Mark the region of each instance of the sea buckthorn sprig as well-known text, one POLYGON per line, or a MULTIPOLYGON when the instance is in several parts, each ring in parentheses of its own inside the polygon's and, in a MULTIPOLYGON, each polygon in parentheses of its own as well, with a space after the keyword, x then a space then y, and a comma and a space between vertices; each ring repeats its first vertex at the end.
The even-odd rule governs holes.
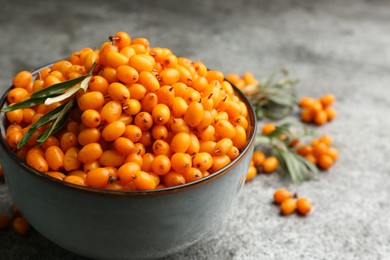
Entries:
POLYGON ((59 61, 41 71, 34 77, 27 71, 19 72, 13 80, 14 86, 7 96, 9 106, 4 109, 9 122, 6 133, 6 142, 19 158, 34 168, 64 182, 101 189, 122 190, 148 190, 180 185, 201 179, 225 167, 238 156, 247 143, 247 131, 249 126, 248 109, 222 72, 208 69, 202 62, 176 56, 172 51, 166 48, 152 47, 146 38, 133 39, 126 32, 118 32, 96 50, 85 48, 70 55, 69 59, 59 61))
POLYGON ((296 152, 296 146, 300 139, 313 134, 303 126, 299 130, 290 123, 285 123, 278 126, 273 124, 266 124, 263 126, 262 133, 257 135, 256 140, 256 144, 263 149, 269 149, 271 154, 276 158, 284 172, 289 175, 294 183, 299 183, 312 177, 318 172, 316 165, 306 158, 296 152))
POLYGON ((256 80, 251 73, 244 73, 242 77, 236 74, 229 74, 226 78, 236 85, 237 85, 248 98, 252 105, 255 109, 258 120, 265 118, 274 119, 281 119, 289 116, 297 105, 296 92, 295 87, 298 82, 297 80, 288 79, 288 73, 286 69, 281 69, 278 71, 273 73, 261 80, 256 80))
POLYGON ((332 120, 337 116, 337 112, 332 106, 335 101, 335 96, 331 94, 325 94, 320 99, 316 99, 309 97, 301 97, 299 104, 302 110, 300 116, 302 121, 306 123, 313 123, 317 125, 322 125, 332 120))

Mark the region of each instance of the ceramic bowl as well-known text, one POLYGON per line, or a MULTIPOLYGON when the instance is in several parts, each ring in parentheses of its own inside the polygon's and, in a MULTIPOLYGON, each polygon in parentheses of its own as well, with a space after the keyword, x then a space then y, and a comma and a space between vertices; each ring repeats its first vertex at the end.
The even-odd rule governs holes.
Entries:
MULTIPOLYGON (((254 112, 245 96, 235 87, 237 94, 247 105, 249 113, 248 143, 239 156, 226 167, 200 180, 180 186, 149 191, 108 191, 78 186, 60 181, 30 167, 18 158, 8 147, 5 142, 5 132, 7 125, 4 113, 0 116, 1 124, 0 148, 1 153, 0 160, 3 166, 6 183, 13 200, 18 205, 26 219, 38 232, 63 248, 81 255, 97 259, 150 259, 162 257, 176 252, 188 247, 206 236, 211 231, 218 227, 227 216, 244 184, 247 171, 252 157, 256 128, 256 121, 254 112)), ((6 105, 6 97, 8 91, 2 97, 0 103, 1 108, 6 105)), ((36 74, 43 67, 35 71, 36 74)))

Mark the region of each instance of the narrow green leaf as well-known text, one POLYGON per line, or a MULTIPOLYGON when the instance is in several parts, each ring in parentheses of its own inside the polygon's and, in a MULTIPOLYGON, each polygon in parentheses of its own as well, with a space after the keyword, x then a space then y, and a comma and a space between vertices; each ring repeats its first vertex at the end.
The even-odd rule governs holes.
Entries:
POLYGON ((67 102, 63 108, 58 114, 52 125, 41 135, 37 138, 37 142, 40 143, 44 142, 54 131, 59 125, 63 125, 63 122, 66 121, 67 117, 67 116, 71 110, 74 104, 74 100, 69 100, 71 101, 67 102))
POLYGON ((37 105, 42 104, 44 103, 46 98, 35 98, 33 99, 29 99, 12 105, 4 108, 0 111, 3 112, 7 112, 23 108, 25 108, 37 105))
POLYGON ((55 84, 51 86, 38 91, 31 95, 31 98, 41 98, 45 97, 46 98, 56 94, 62 93, 64 91, 74 86, 84 80, 87 76, 88 75, 86 75, 70 80, 55 84))

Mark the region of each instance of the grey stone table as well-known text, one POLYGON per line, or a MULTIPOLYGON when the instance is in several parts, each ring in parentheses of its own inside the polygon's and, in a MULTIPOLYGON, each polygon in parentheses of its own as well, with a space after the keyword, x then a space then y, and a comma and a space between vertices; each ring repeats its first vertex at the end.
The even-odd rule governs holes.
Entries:
MULTIPOLYGON (((245 186, 234 210, 218 231, 187 250, 166 258, 173 259, 390 259, 390 163, 390 141, 388 133, 390 128, 390 2, 385 0, 349 1, 258 1, 254 0, 196 1, 88 1, 0 0, 0 84, 2 93, 9 86, 13 75, 19 70, 32 68, 66 56, 71 52, 87 46, 98 47, 109 35, 121 30, 129 32, 133 37, 144 36, 150 39, 152 45, 169 47, 180 55, 204 62, 208 67, 221 69, 224 73, 252 71, 258 78, 280 67, 286 67, 293 76, 301 80, 298 89, 299 95, 319 96, 328 92, 335 93, 337 100, 335 107, 339 113, 336 121, 314 130, 332 135, 342 156, 329 172, 321 173, 318 179, 296 186, 276 174, 260 176, 245 186), (271 202, 274 189, 285 187, 311 199, 314 204, 314 211, 305 219, 296 215, 286 218, 278 216, 278 209, 271 202)), ((0 231, 0 259, 85 259, 60 248, 33 230, 26 238, 17 235, 10 229, 0 231)), ((0 212, 6 211, 12 202, 5 184, 0 184, 0 212)))

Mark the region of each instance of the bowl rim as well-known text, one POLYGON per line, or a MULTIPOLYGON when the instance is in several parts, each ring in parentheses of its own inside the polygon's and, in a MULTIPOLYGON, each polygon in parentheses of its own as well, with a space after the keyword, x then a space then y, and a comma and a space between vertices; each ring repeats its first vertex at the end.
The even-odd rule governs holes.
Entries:
MULTIPOLYGON (((5 151, 11 158, 14 161, 26 171, 33 176, 58 186, 76 191, 98 194, 106 196, 121 196, 128 197, 144 195, 152 196, 175 193, 202 185, 212 181, 228 173, 230 168, 241 161, 245 154, 248 153, 254 144, 257 130, 257 120, 254 109, 245 95, 232 83, 226 79, 232 86, 235 93, 239 96, 240 100, 244 102, 247 107, 249 120, 254 124, 249 124, 249 128, 246 132, 252 134, 250 135, 246 145, 242 150, 237 158, 233 160, 227 165, 221 169, 207 176, 192 182, 186 183, 181 185, 151 190, 111 190, 101 189, 78 185, 62 181, 48 175, 33 168, 17 157, 16 153, 11 150, 6 143, 4 136, 6 132, 5 125, 6 115, 2 111, 0 114, 0 144, 5 151)), ((7 105, 7 95, 14 85, 11 85, 2 95, 0 101, 0 109, 7 105)), ((52 62, 32 70, 33 76, 37 75, 42 69, 49 67, 56 62, 52 62)), ((4 174, 7 175, 6 171, 4 174)))

